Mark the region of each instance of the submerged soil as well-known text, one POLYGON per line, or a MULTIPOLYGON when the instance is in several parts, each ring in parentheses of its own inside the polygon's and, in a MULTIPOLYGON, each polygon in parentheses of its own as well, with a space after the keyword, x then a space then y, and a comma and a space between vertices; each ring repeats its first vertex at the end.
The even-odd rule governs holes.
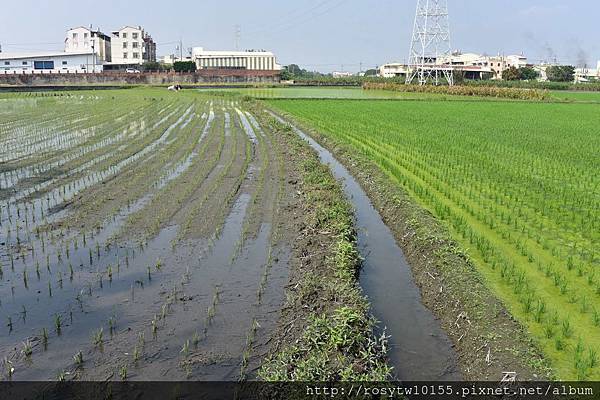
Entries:
MULTIPOLYGON (((0 352, 14 368, 11 380, 77 379, 82 380, 242 380, 255 378, 266 354, 272 350, 291 268, 297 263, 292 248, 303 227, 296 222, 301 210, 294 172, 297 168, 271 130, 261 125, 240 102, 191 95, 182 98, 161 115, 143 116, 136 132, 123 136, 137 139, 129 144, 98 146, 93 153, 73 152, 72 168, 82 167, 76 175, 53 169, 40 179, 43 186, 22 181, 24 198, 11 197, 2 214, 3 226, 13 228, 6 244, 0 288, 1 308, 10 324, 0 332, 0 352)), ((319 240, 316 233, 302 252, 311 253, 319 240)), ((26 157, 18 168, 27 168, 26 157)))

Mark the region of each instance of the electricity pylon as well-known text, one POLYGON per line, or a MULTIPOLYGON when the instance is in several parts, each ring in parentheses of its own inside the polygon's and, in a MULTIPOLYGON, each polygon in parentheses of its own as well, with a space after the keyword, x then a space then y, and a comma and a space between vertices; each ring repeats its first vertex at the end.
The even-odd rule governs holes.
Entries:
POLYGON ((437 85, 443 82, 441 78, 445 78, 445 82, 450 85, 454 83, 452 66, 450 64, 451 49, 450 44, 450 33, 447 0, 418 0, 409 57, 409 62, 406 83, 418 82, 421 86, 430 83, 437 85))

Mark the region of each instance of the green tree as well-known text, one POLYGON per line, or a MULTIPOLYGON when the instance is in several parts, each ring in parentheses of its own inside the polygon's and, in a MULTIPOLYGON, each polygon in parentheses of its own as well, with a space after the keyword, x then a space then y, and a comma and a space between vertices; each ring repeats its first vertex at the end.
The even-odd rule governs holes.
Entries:
POLYGON ((149 62, 145 62, 142 66, 142 70, 145 71, 161 71, 164 69, 162 64, 161 64, 157 62, 147 61, 149 62))
POLYGON ((376 76, 377 76, 377 70, 375 69, 367 69, 369 70, 365 71, 365 76, 369 77, 376 76))
POLYGON ((173 68, 175 72, 192 72, 196 71, 196 64, 192 61, 178 61, 173 64, 173 68))
POLYGON ((531 67, 522 67, 520 68, 519 69, 520 79, 523 80, 534 80, 538 78, 539 74, 538 72, 531 67))
POLYGON ((512 66, 507 69, 505 69, 502 73, 502 79, 506 81, 514 81, 522 79, 521 78, 520 70, 513 66, 512 66))
POLYGON ((572 66, 551 66, 546 69, 546 74, 549 81, 554 82, 574 82, 575 68, 572 66))
POLYGON ((281 72, 280 76, 281 80, 286 81, 293 80, 293 76, 286 67, 281 72))

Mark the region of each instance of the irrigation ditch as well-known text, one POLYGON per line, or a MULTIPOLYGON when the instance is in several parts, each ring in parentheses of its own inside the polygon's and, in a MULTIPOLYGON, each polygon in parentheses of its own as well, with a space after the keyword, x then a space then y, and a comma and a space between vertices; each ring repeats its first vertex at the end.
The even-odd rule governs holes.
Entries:
MULTIPOLYGON (((371 203, 367 195, 350 173, 330 152, 294 125, 290 125, 293 131, 308 143, 318 154, 321 162, 329 166, 335 178, 342 183, 346 197, 354 209, 356 228, 358 232, 357 242, 361 258, 360 284, 370 303, 372 312, 381 322, 379 327, 380 333, 389 335, 389 357, 395 378, 406 381, 424 381, 461 380, 461 375, 457 368, 456 354, 449 339, 431 312, 422 304, 419 290, 412 277, 411 272, 402 251, 398 246, 393 235, 371 203)), ((268 112, 282 124, 289 124, 283 118, 272 112, 268 112)))

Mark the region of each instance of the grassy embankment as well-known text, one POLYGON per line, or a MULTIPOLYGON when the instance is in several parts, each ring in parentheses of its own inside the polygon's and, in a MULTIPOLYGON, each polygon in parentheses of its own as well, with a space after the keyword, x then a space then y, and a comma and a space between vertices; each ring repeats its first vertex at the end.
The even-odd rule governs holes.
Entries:
POLYGON ((375 321, 370 315, 368 303, 362 294, 357 282, 359 263, 351 206, 345 199, 339 183, 332 176, 327 166, 322 165, 313 151, 287 127, 263 114, 260 119, 262 125, 273 131, 280 147, 285 149, 287 159, 294 165, 301 212, 298 216, 301 233, 294 246, 290 284, 276 350, 265 361, 258 375, 266 381, 328 381, 332 380, 379 381, 384 380, 389 376, 390 370, 385 361, 385 338, 376 338, 373 332, 375 321))

